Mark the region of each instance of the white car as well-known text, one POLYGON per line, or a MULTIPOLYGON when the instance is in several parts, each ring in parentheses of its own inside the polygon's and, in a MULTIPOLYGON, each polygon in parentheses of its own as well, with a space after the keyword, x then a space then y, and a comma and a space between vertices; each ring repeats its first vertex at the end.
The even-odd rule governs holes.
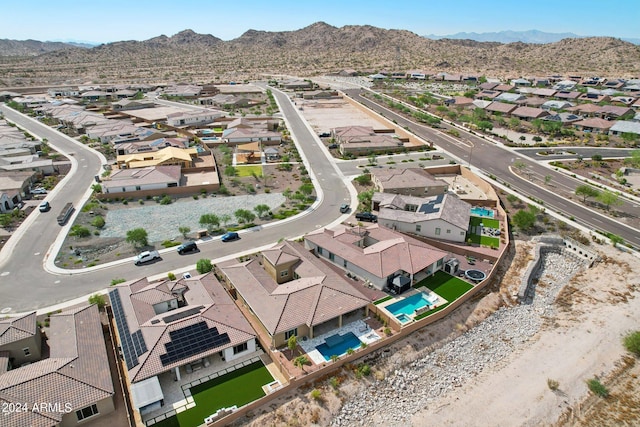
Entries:
POLYGON ((160 257, 159 252, 154 250, 155 251, 146 251, 142 252, 136 256, 135 261, 135 265, 141 265, 141 264, 156 260, 161 258, 160 257))
POLYGON ((30 193, 33 194, 47 194, 47 190, 43 188, 39 187, 38 188, 34 188, 30 190, 30 193))

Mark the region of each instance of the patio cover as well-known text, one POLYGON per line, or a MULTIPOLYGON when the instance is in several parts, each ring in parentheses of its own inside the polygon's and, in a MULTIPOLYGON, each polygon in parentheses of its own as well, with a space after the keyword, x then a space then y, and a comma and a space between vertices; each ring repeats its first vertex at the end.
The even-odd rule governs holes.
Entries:
POLYGON ((131 393, 134 406, 138 410, 146 406, 164 399, 163 393, 157 376, 138 382, 131 384, 131 393))
POLYGON ((260 143, 258 142, 250 142, 252 143, 241 144, 243 145, 238 145, 237 148, 238 150, 247 151, 260 151, 260 143))

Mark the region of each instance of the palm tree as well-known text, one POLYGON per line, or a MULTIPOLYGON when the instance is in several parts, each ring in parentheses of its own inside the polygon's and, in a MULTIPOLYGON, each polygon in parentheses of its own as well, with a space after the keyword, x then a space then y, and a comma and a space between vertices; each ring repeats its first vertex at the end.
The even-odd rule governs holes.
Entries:
POLYGON ((302 355, 293 360, 294 366, 298 367, 303 370, 302 371, 306 373, 306 372, 303 366, 309 363, 309 359, 306 356, 302 355))

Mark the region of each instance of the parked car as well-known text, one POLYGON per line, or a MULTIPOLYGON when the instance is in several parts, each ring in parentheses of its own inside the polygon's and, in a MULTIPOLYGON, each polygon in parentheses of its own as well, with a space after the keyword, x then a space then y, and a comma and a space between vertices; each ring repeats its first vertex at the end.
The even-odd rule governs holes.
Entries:
POLYGON ((39 187, 35 188, 30 189, 30 193, 33 194, 47 194, 47 190, 43 188, 39 187))
POLYGON ((183 243, 177 247, 177 252, 181 255, 185 253, 198 251, 198 248, 195 242, 191 241, 183 243))
POLYGON ((328 132, 323 132, 318 134, 320 138, 325 137, 329 137, 332 135, 328 132))
POLYGON ((228 232, 221 237, 221 241, 224 242, 226 242, 238 239, 240 238, 237 232, 228 232))
POLYGON ((51 208, 51 207, 48 201, 44 201, 40 203, 39 207, 39 211, 42 212, 48 212, 51 208))
POLYGON ((329 147, 327 148, 332 149, 336 149, 340 146, 337 144, 331 144, 327 146, 329 147))
POLYGON ((377 222, 377 215, 375 215, 370 212, 360 212, 355 215, 356 220, 362 221, 373 222, 373 223, 377 222))
POLYGON ((340 211, 341 213, 345 213, 349 211, 349 207, 350 208, 348 204, 341 204, 340 207, 340 211))
POLYGON ((139 265, 152 261, 160 259, 160 257, 159 252, 154 250, 155 251, 146 251, 142 252, 136 256, 135 261, 135 265, 139 265))
POLYGON ((190 273, 188 272, 186 272, 182 274, 182 278, 184 279, 188 279, 192 277, 190 273))

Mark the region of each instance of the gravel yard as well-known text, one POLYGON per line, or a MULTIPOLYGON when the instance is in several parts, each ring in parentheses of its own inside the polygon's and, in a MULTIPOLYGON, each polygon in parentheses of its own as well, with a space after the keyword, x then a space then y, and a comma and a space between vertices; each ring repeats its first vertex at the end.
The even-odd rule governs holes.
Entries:
POLYGON ((106 215, 106 224, 101 233, 101 237, 108 238, 114 237, 125 238, 128 230, 140 227, 147 229, 150 242, 159 242, 181 236, 178 230, 179 226, 187 226, 193 231, 205 228, 198 223, 201 215, 208 213, 214 213, 219 216, 226 214, 232 217, 230 224, 235 223, 234 212, 239 209, 246 209, 251 210, 259 204, 266 204, 273 210, 285 202, 285 197, 280 193, 265 193, 263 194, 234 196, 230 197, 215 197, 201 198, 197 200, 186 199, 167 205, 162 205, 151 202, 134 208, 109 210, 106 215))

